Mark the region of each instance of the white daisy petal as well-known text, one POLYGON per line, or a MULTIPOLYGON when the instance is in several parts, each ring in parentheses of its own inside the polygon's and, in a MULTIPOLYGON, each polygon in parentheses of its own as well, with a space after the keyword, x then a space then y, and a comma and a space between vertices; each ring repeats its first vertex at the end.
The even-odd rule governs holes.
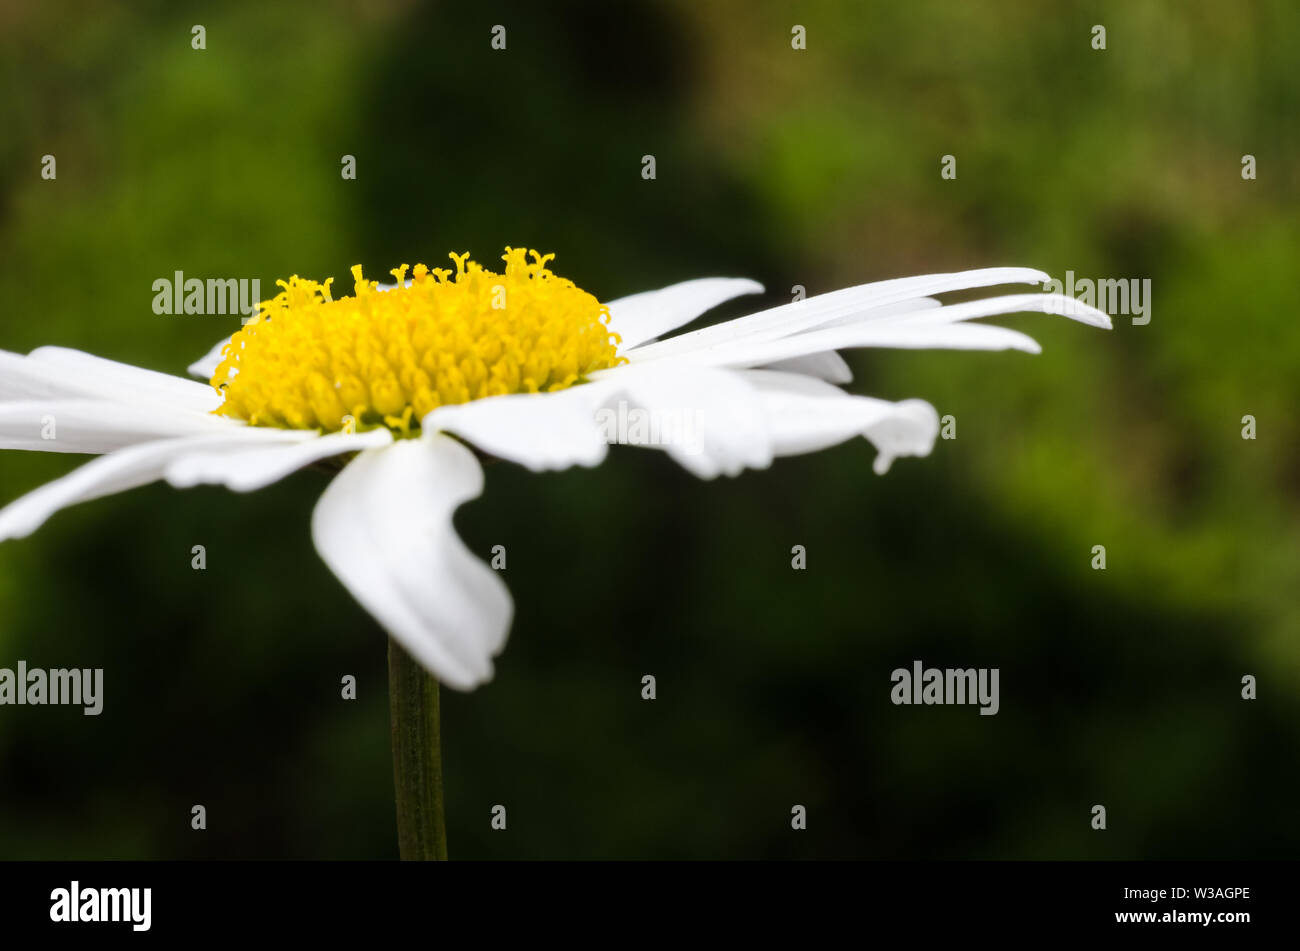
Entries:
MULTIPOLYGON (((837 384, 847 384, 852 382, 853 376, 851 369, 841 355, 834 351, 826 351, 779 361, 766 365, 769 369, 805 374, 837 384)), ((892 304, 886 304, 871 308, 861 313, 830 320, 820 325, 821 330, 866 319, 875 320, 941 307, 943 303, 933 298, 923 297, 909 299, 892 304)))
POLYGON ((221 402, 221 396, 209 386, 169 375, 98 357, 79 351, 58 347, 42 347, 25 356, 0 350, 0 400, 94 398, 205 413, 214 410, 221 402))
POLYGON ((957 349, 990 350, 1017 349, 1036 354, 1042 350, 1033 339, 1022 333, 1001 327, 962 323, 912 326, 901 324, 860 323, 797 334, 783 339, 758 342, 740 341, 634 366, 648 368, 660 363, 675 366, 684 365, 746 367, 766 366, 781 361, 827 351, 864 347, 911 349, 957 349))
POLYGON ((131 446, 97 458, 62 477, 38 488, 0 510, 0 541, 28 536, 58 511, 71 505, 145 485, 160 478, 170 464, 192 452, 238 451, 258 443, 269 446, 288 439, 303 438, 290 435, 291 431, 259 430, 238 426, 225 435, 199 436, 160 440, 131 446))
MULTIPOLYGON (((893 403, 871 400, 871 403, 885 402, 881 417, 867 423, 862 433, 879 451, 873 463, 873 471, 879 475, 886 474, 895 458, 910 456, 925 456, 930 454, 939 430, 939 420, 937 412, 931 404, 921 399, 911 399, 893 403)), ((854 400, 868 400, 868 397, 850 397, 854 400)))
POLYGON ((210 381, 215 374, 218 367, 225 359, 224 352, 225 347, 230 343, 232 338, 228 336, 222 339, 215 345, 202 357, 187 368, 188 373, 205 381, 210 381))
POLYGON ((1082 323, 1104 329, 1112 329, 1112 320, 1106 313, 1066 295, 1055 293, 1008 295, 943 306, 922 311, 889 315, 882 323, 916 326, 956 322, 996 315, 1020 312, 1035 312, 1063 316, 1082 323))
MULTIPOLYGON (((769 369, 806 374, 838 384, 849 384, 853 378, 851 368, 836 351, 825 351, 766 364, 769 369)), ((944 306, 938 299, 923 297, 909 299, 891 304, 880 305, 846 317, 835 318, 819 325, 819 330, 866 321, 880 321, 897 316, 908 315, 944 306)))
POLYGON ((605 400, 605 410, 614 414, 611 435, 628 445, 646 445, 666 451, 675 461, 700 478, 711 479, 723 474, 734 476, 746 468, 767 468, 772 462, 772 449, 759 394, 740 374, 727 370, 666 364, 646 372, 626 367, 616 378, 620 388, 605 400))
MULTIPOLYGON (((1004 327, 962 326, 962 322, 1007 313, 1047 313, 1110 330, 1110 317, 1106 313, 1063 294, 1012 294, 994 298, 894 314, 879 320, 870 314, 860 320, 840 321, 837 325, 754 346, 760 352, 771 346, 771 352, 814 352, 821 347, 883 347, 977 349, 1022 349, 1030 354, 1042 351, 1033 338, 1004 327)), ((744 365, 748 360, 745 342, 715 347, 716 353, 697 352, 708 365, 719 362, 709 357, 723 356, 725 365, 744 365)))
POLYGON ((818 329, 822 329, 854 323, 866 320, 876 321, 903 315, 907 315, 942 307, 942 301, 931 297, 919 297, 882 305, 869 307, 859 312, 843 317, 836 318, 817 324, 818 329))
POLYGON ((493 658, 502 649, 514 610, 510 596, 499 575, 471 553, 456 534, 452 520, 456 507, 482 493, 483 472, 470 450, 449 437, 429 435, 421 439, 400 441, 383 449, 365 451, 334 479, 319 501, 312 519, 313 539, 322 558, 349 591, 410 655, 450 687, 467 691, 491 679, 493 658))
POLYGON ((870 440, 879 451, 873 467, 879 475, 887 471, 894 458, 901 456, 924 456, 930 453, 939 430, 938 414, 928 402, 917 399, 893 402, 849 394, 821 381, 797 375, 766 370, 743 371, 744 376, 760 391, 775 455, 792 455, 817 451, 860 435, 870 440))
POLYGON ((440 407, 427 415, 421 423, 426 432, 450 432, 490 454, 525 466, 534 471, 559 470, 575 465, 590 467, 599 464, 606 457, 608 444, 596 422, 596 414, 611 389, 610 384, 602 382, 579 385, 553 393, 503 395, 440 407))
MULTIPOLYGON (((813 353, 856 347, 963 349, 999 350, 1017 349, 1036 354, 1042 350, 1032 338, 1007 328, 967 324, 963 322, 983 317, 1021 312, 1039 312, 1064 316, 1095 326, 1110 328, 1110 318, 1102 312, 1061 294, 1040 293, 1003 296, 919 310, 875 319, 868 313, 859 319, 841 320, 834 326, 804 331, 784 338, 760 340, 750 335, 678 354, 673 359, 711 366, 760 366, 813 353)), ((646 367, 652 360, 637 364, 646 367)))
POLYGON ((761 339, 757 336, 746 336, 678 354, 674 358, 714 366, 760 366, 802 355, 854 347, 964 349, 990 350, 1017 349, 1032 353, 1042 352, 1040 346, 1029 336, 1006 328, 975 325, 963 327, 963 322, 990 316, 1023 312, 1036 312, 1064 316, 1089 325, 1109 329, 1112 321, 1105 313, 1062 294, 1037 293, 1010 295, 881 315, 871 311, 836 320, 833 324, 778 339, 761 339))
POLYGON ((230 419, 214 415, 155 408, 143 405, 81 399, 77 400, 25 400, 0 403, 0 449, 13 449, 73 453, 105 453, 144 442, 193 435, 225 433, 242 425, 230 419))
POLYGON ((740 341, 757 342, 775 339, 810 330, 873 311, 890 315, 883 308, 939 293, 1011 283, 1042 283, 1050 279, 1044 272, 1025 268, 988 268, 963 272, 896 279, 861 285, 807 298, 713 326, 690 332, 639 348, 627 355, 634 363, 740 341))
POLYGON ((831 350, 778 361, 766 365, 769 369, 805 375, 837 384, 849 384, 853 378, 851 369, 841 355, 835 351, 831 350))
POLYGON ((621 337, 620 352, 628 350, 689 322, 717 306, 738 296, 763 293, 763 285, 749 279, 731 278, 703 278, 675 284, 658 290, 645 292, 609 301, 610 329, 621 337))
POLYGON ((238 451, 191 452, 168 464, 163 476, 175 488, 187 488, 202 484, 221 484, 235 492, 248 492, 260 489, 320 460, 341 454, 386 446, 394 440, 389 429, 382 428, 360 433, 337 433, 274 446, 258 446, 238 451))

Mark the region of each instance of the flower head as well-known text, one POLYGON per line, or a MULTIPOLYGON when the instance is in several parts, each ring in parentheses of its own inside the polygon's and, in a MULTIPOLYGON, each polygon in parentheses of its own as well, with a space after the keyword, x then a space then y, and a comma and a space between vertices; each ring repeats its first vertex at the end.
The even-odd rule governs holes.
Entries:
POLYGON ((609 311, 591 295, 547 269, 552 256, 506 247, 504 275, 488 271, 465 255, 451 254, 456 271, 416 264, 407 283, 408 264, 392 270, 398 286, 379 294, 379 284, 363 279, 361 265, 353 266, 354 296, 333 299, 330 280, 321 283, 292 276, 275 298, 260 304, 260 314, 233 336, 211 380, 225 398, 218 412, 257 425, 338 432, 350 424, 364 428, 382 425, 407 435, 436 407, 514 393, 554 392, 570 386, 595 371, 616 365, 616 336, 608 332, 609 311))
POLYGON ((816 296, 676 336, 664 336, 728 299, 763 291, 752 280, 706 277, 604 304, 548 269, 550 257, 506 248, 504 274, 495 274, 457 254, 453 271, 397 267, 395 288, 384 290, 354 270, 355 296, 332 299, 330 284, 291 278, 252 322, 189 368, 210 386, 60 348, 44 347, 24 356, 0 351, 0 448, 104 454, 98 459, 0 509, 0 540, 26 536, 62 507, 161 479, 179 488, 208 483, 250 492, 325 457, 355 455, 326 489, 312 517, 316 549, 348 590, 415 659, 453 688, 471 689, 489 680, 512 621, 513 603, 500 577, 464 546, 451 525, 455 508, 482 492, 483 472, 471 447, 537 471, 598 464, 608 451, 607 430, 597 418, 615 406, 676 419, 692 413, 693 425, 653 443, 702 479, 768 466, 778 456, 816 451, 861 435, 876 445, 879 474, 898 456, 929 454, 939 429, 936 410, 924 400, 883 401, 843 391, 852 376, 838 349, 861 347, 1039 350, 1025 334, 969 321, 1019 310, 1051 313, 1109 328, 1108 315, 1058 294, 1028 292, 945 305, 931 295, 1010 283, 1042 284, 1048 275, 1025 268, 995 268, 884 281, 816 296))

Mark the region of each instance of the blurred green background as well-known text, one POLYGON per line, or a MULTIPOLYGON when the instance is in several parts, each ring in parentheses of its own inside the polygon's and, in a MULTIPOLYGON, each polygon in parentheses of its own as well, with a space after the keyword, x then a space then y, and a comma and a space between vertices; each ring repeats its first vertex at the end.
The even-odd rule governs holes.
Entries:
MULTIPOLYGON (((1042 341, 1043 355, 884 351, 851 353, 856 391, 893 399, 924 397, 957 419, 959 437, 877 479, 863 440, 732 480, 700 483, 657 453, 616 449, 603 467, 538 477, 502 463, 456 521, 477 552, 504 543, 518 616, 495 682, 471 695, 443 694, 451 855, 461 858, 1078 858, 1295 857, 1300 733, 1300 444, 1297 310, 1300 8, 1292 2, 602 3, 0 3, 0 347, 18 352, 53 343, 175 373, 238 325, 235 317, 153 315, 156 277, 339 277, 467 249, 489 264, 507 243, 558 252, 555 269, 605 299, 700 275, 751 275, 770 288, 765 304, 874 279, 1005 264, 1153 282, 1152 323, 1103 333, 1045 316, 1004 319, 1042 341), (1001 713, 890 704, 890 671, 912 663, 1001 668, 1001 713), (791 805, 808 807, 808 830, 790 830, 791 805), (1259 678, 1259 700, 1240 699, 1242 675, 1259 678), (1090 829, 1092 804, 1108 807, 1108 830, 1090 829), (940 180, 941 155, 957 156, 958 179, 940 180), (642 675, 657 676, 658 700, 640 700, 642 675), (807 546, 808 570, 790 570, 793 544, 807 546), (488 826, 496 803, 508 806, 507 832, 488 826), (489 48, 492 25, 507 26, 507 50, 489 48), (1258 157, 1258 181, 1240 178, 1245 153, 1258 157), (1090 569, 1094 544, 1107 546, 1108 570, 1090 569), (357 156, 357 180, 340 178, 342 155, 357 156), (1257 417, 1258 440, 1241 439, 1242 415, 1257 417), (793 24, 807 27, 807 50, 790 49, 793 24), (45 153, 57 157, 57 181, 39 177, 45 153), (1107 26, 1107 50, 1091 48, 1092 25, 1107 26), (645 153, 657 156, 657 181, 640 177, 645 153), (190 48, 194 23, 206 26, 206 50, 190 48)), ((0 858, 394 858, 383 635, 315 556, 307 523, 326 476, 306 471, 253 496, 155 486, 64 511, 32 538, 0 545, 0 665, 104 667, 106 709, 0 707, 0 858), (192 804, 207 806, 208 831, 190 831, 192 804), (339 699, 344 674, 359 678, 359 699, 339 699), (208 548, 207 571, 191 570, 194 544, 208 548)), ((0 498, 9 501, 85 460, 11 451, 0 456, 0 498)))

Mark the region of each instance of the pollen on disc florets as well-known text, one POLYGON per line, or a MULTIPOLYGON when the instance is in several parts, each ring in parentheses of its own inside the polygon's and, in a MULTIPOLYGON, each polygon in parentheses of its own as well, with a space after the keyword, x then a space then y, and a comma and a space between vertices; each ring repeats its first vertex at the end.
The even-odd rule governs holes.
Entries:
POLYGON ((226 398, 217 413, 242 419, 254 425, 335 431, 384 425, 406 436, 436 407, 495 395, 556 391, 582 381, 586 374, 622 363, 615 350, 620 339, 608 329, 609 311, 596 298, 546 268, 553 256, 506 247, 504 275, 488 271, 465 255, 452 254, 456 272, 416 265, 405 288, 408 264, 392 270, 399 286, 386 292, 362 277, 360 265, 352 267, 356 296, 332 299, 329 279, 323 283, 292 277, 273 300, 260 303, 260 312, 232 338, 211 382, 226 398))

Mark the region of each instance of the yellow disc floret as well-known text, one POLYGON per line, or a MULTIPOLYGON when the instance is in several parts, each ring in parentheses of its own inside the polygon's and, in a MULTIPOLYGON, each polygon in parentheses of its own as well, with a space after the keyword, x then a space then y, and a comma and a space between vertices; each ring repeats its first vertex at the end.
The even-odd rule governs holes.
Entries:
POLYGON ((274 299, 260 304, 260 313, 234 335, 211 382, 226 398, 217 412, 261 426, 332 431, 383 425, 408 436, 426 414, 437 407, 495 395, 556 391, 582 381, 586 374, 623 362, 616 354, 617 336, 608 330, 609 312, 596 298, 546 268, 552 256, 506 247, 504 274, 492 273, 463 255, 451 255, 456 272, 416 265, 406 286, 407 264, 393 270, 398 287, 384 292, 362 277, 360 265, 352 268, 356 296, 332 299, 329 280, 323 283, 292 277, 274 299))

